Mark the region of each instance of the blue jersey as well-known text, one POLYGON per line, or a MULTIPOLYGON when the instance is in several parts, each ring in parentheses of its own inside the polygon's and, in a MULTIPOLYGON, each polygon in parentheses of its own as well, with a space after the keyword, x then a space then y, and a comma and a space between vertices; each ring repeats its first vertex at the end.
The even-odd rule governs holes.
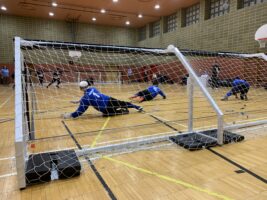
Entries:
POLYGON ((9 70, 7 69, 3 69, 5 68, 1 69, 1 73, 3 77, 9 77, 9 70))
POLYGON ((153 98, 155 98, 159 93, 162 97, 166 97, 166 95, 162 92, 164 91, 159 90, 161 89, 156 86, 151 86, 146 89, 150 92, 150 93, 153 98))
POLYGON ((240 79, 235 79, 232 84, 233 84, 233 87, 241 85, 243 85, 247 87, 249 87, 249 83, 244 80, 240 79))
POLYGON ((107 108, 108 103, 110 99, 110 97, 106 95, 100 93, 96 88, 92 87, 88 89, 85 92, 84 96, 81 98, 80 103, 80 104, 77 110, 70 115, 74 118, 75 118, 81 115, 87 110, 90 105, 94 107, 97 110, 101 112, 105 112, 107 108))
POLYGON ((232 84, 233 87, 232 88, 226 95, 228 97, 239 92, 243 92, 244 90, 249 89, 250 86, 249 83, 244 80, 240 79, 235 79, 232 84))

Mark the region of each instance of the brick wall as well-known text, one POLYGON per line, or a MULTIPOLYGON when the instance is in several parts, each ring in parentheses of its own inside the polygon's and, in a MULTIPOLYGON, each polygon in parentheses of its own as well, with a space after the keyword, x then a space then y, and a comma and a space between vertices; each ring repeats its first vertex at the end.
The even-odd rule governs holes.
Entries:
MULTIPOLYGON (((185 27, 181 27, 181 10, 177 10, 177 27, 176 31, 165 33, 161 31, 161 35, 149 39, 149 32, 146 40, 137 42, 137 46, 154 47, 159 47, 166 48, 169 44, 173 44, 178 47, 184 49, 188 49, 212 51, 228 51, 252 53, 259 52, 267 52, 266 49, 259 49, 259 44, 254 39, 254 34, 259 27, 267 23, 267 2, 261 3, 241 9, 237 9, 237 0, 230 0, 230 12, 224 15, 205 20, 205 0, 200 0, 200 20, 198 23, 185 27)), ((161 30, 163 30, 163 26, 161 22, 161 30)), ((148 32, 148 24, 147 26, 147 32, 148 32)))
POLYGON ((72 42, 74 38, 78 42, 85 43, 104 44, 125 45, 130 46, 134 46, 136 41, 135 37, 136 33, 134 29, 114 27, 108 26, 100 26, 88 24, 81 23, 77 24, 76 34, 74 35, 71 31, 71 26, 68 22, 54 20, 34 18, 17 16, 13 16, 0 14, 0 63, 13 63, 14 52, 13 48, 13 37, 18 36, 27 39, 31 39, 72 42))

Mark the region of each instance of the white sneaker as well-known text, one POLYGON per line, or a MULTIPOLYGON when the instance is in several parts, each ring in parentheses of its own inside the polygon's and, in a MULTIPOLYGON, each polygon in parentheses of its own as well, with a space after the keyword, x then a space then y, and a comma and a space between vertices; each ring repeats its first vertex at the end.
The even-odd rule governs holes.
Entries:
POLYGON ((220 100, 222 101, 227 101, 228 99, 228 97, 225 97, 220 100))
POLYGON ((140 106, 137 110, 140 112, 144 111, 143 110, 143 107, 140 106))

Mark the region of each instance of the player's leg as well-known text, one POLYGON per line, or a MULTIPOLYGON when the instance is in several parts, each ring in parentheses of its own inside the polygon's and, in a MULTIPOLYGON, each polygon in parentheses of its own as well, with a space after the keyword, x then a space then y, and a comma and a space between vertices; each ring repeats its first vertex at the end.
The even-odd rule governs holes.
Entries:
POLYGON ((57 84, 56 86, 58 89, 61 82, 61 79, 59 79, 61 78, 57 79, 57 84))
POLYGON ((238 92, 238 89, 235 85, 221 100, 223 101, 227 101, 228 99, 231 95, 235 95, 236 96, 238 92))
POLYGON ((119 100, 113 98, 112 97, 110 101, 113 107, 120 110, 121 109, 127 109, 128 111, 128 108, 133 108, 138 110, 141 111, 144 109, 140 106, 135 105, 129 102, 127 102, 119 100))
POLYGON ((246 88, 246 86, 242 84, 235 87, 238 89, 236 89, 237 93, 240 93, 240 99, 243 100, 244 100, 245 96, 246 88))
POLYGON ((240 97, 242 100, 246 100, 247 102, 248 99, 247 94, 249 90, 249 87, 248 87, 244 85, 240 95, 240 97), (242 94, 242 99, 241 97, 242 94))
POLYGON ((240 93, 240 87, 238 86, 236 86, 232 88, 232 94, 235 95, 235 98, 238 99, 238 93, 240 93))
POLYGON ((107 105, 107 107, 105 111, 104 113, 103 111, 103 116, 113 116, 117 115, 128 114, 129 112, 129 111, 126 105, 121 102, 118 100, 111 97, 107 105))
POLYGON ((132 101, 140 103, 144 101, 144 97, 140 96, 135 96, 128 98, 132 100, 132 101))
POLYGON ((140 95, 141 99, 140 97, 138 102, 140 103, 144 101, 149 101, 153 99, 153 97, 149 91, 148 90, 145 90, 141 91, 139 95, 140 95))
POLYGON ((42 77, 38 80, 40 80, 40 85, 43 86, 44 77, 42 77))
POLYGON ((147 92, 146 91, 148 90, 145 90, 141 91, 137 93, 133 96, 128 99, 130 99, 137 102, 142 103, 140 102, 144 101, 144 97, 147 92))
POLYGON ((250 87, 247 87, 245 93, 245 98, 246 102, 248 99, 247 95, 249 91, 250 87))
POLYGON ((213 74, 210 79, 210 85, 213 90, 215 86, 215 78, 213 74))
POLYGON ((53 78, 51 82, 47 85, 47 88, 51 85, 57 80, 53 78))

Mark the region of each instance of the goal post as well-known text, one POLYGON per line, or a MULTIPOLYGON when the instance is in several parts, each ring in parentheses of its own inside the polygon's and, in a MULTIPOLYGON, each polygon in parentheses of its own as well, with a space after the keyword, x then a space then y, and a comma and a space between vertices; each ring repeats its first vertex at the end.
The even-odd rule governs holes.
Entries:
MULTIPOLYGON (((186 139, 191 136, 190 140, 180 146, 190 149, 199 149, 211 145, 222 145, 229 141, 225 141, 225 133, 230 130, 267 123, 266 113, 267 109, 260 109, 258 105, 265 105, 267 98, 267 62, 265 54, 249 54, 209 52, 189 50, 180 50, 172 45, 165 49, 160 49, 88 44, 27 40, 16 37, 15 42, 15 136, 16 164, 19 187, 24 188, 30 182, 27 178, 29 173, 38 173, 37 169, 26 169, 36 152, 39 157, 39 164, 45 172, 42 177, 35 177, 34 183, 50 180, 50 173, 60 168, 57 164, 61 159, 55 157, 54 153, 49 152, 72 148, 65 159, 73 159, 73 154, 81 156, 85 153, 91 154, 112 152, 117 150, 128 151, 133 148, 138 148, 155 143, 174 141, 178 138, 186 139), (92 140, 91 136, 100 131, 102 135, 107 136, 116 132, 116 137, 106 137, 107 140, 95 146, 86 143, 80 146, 79 150, 74 151, 75 146, 69 146, 71 142, 64 141, 68 132, 62 124, 61 114, 74 112, 78 106, 70 103, 78 100, 82 95, 77 83, 83 80, 90 80, 93 86, 102 93, 123 101, 129 101, 129 97, 148 88, 158 86, 166 95, 164 99, 159 97, 143 103, 145 112, 132 115, 145 121, 144 123, 136 122, 131 114, 124 119, 130 123, 120 123, 114 123, 111 129, 91 130, 90 124, 102 124, 101 114, 97 111, 100 106, 95 109, 91 107, 81 116, 81 120, 74 120, 70 123, 77 137, 83 136, 92 140), (233 81, 238 76, 247 81, 250 85, 248 96, 248 101, 234 98, 233 81), (39 147, 33 151, 28 147, 31 142, 46 140, 47 138, 51 139, 50 143, 39 147), (227 94, 229 94, 229 101, 220 101, 227 94), (196 141, 201 140, 201 146, 194 147, 196 141), (221 67, 213 67, 214 63, 221 67), (140 127, 144 128, 144 132, 140 131, 140 127), (54 162, 50 157, 58 160, 54 162)), ((74 171, 75 175, 80 174, 79 165, 74 171)))
POLYGON ((25 188, 26 186, 26 180, 25 176, 27 156, 27 131, 25 115, 24 101, 23 82, 25 83, 24 77, 22 75, 24 65, 23 64, 23 56, 21 50, 21 40, 18 36, 15 39, 15 147, 16 167, 17 171, 18 181, 19 188, 25 188))
POLYGON ((187 60, 179 50, 172 45, 171 45, 166 49, 169 51, 175 53, 175 54, 183 64, 183 65, 187 70, 189 73, 191 82, 190 84, 189 99, 190 103, 189 108, 189 131, 193 130, 192 126, 193 122, 192 123, 193 118, 192 116, 193 114, 193 110, 192 112, 193 106, 193 86, 192 81, 194 81, 199 87, 202 92, 206 98, 217 114, 217 140, 218 144, 222 145, 223 143, 223 113, 217 104, 214 100, 209 93, 206 88, 200 80, 200 79, 196 74, 187 60))

